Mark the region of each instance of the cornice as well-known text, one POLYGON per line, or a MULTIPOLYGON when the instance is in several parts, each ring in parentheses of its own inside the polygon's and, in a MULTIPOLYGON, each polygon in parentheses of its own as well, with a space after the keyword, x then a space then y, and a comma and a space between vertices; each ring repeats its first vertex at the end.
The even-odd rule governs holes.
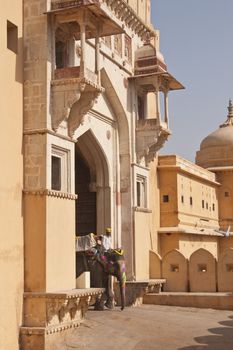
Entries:
POLYGON ((77 141, 68 136, 66 136, 52 130, 45 128, 41 128, 43 129, 26 130, 23 133, 23 135, 36 135, 41 134, 41 135, 45 134, 49 134, 53 136, 55 136, 61 139, 74 143, 77 141))
POLYGON ((29 190, 24 189, 23 192, 26 195, 44 196, 54 197, 56 198, 72 200, 77 200, 78 196, 79 195, 68 193, 52 190, 47 189, 29 190))

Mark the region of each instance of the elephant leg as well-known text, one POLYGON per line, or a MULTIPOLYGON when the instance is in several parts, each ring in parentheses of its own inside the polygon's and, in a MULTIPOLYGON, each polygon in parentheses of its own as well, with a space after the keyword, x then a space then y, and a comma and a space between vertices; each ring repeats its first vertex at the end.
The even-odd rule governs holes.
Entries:
POLYGON ((112 284, 112 277, 109 275, 107 275, 106 289, 106 293, 107 299, 105 305, 107 308, 112 309, 114 308, 114 296, 112 284))
POLYGON ((123 261, 118 261, 118 272, 117 279, 119 283, 120 292, 121 298, 121 310, 123 310, 125 306, 125 293, 126 279, 126 275, 125 262, 123 261))

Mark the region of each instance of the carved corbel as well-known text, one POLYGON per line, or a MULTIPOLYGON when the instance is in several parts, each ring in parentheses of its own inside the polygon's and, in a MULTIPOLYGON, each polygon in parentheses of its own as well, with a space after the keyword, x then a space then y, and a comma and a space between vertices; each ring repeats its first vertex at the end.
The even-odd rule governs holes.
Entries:
POLYGON ((156 143, 155 143, 149 147, 148 152, 145 158, 146 162, 146 165, 150 164, 148 163, 152 161, 153 161, 155 157, 157 152, 162 148, 164 144, 167 140, 170 134, 170 132, 164 130, 160 130, 159 134, 157 138, 156 143))
POLYGON ((74 104, 71 110, 68 120, 68 132, 70 137, 72 137, 73 136, 75 131, 83 121, 83 118, 86 114, 93 106, 100 93, 100 91, 91 91, 87 92, 84 92, 81 96, 79 100, 74 104))
POLYGON ((72 89, 67 88, 67 86, 63 85, 54 85, 53 88, 53 100, 52 123, 52 127, 54 131, 58 131, 57 130, 62 121, 67 120, 70 113, 72 107, 81 97, 82 92, 85 88, 85 84, 79 84, 73 86, 72 89))

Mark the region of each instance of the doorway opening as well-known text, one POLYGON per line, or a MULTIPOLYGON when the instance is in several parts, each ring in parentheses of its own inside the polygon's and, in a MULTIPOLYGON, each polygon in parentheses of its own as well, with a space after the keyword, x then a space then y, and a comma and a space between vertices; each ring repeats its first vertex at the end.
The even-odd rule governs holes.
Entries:
POLYGON ((76 235, 82 236, 91 233, 96 233, 97 231, 96 204, 96 191, 90 190, 91 186, 91 172, 89 167, 87 163, 81 153, 79 149, 77 148, 75 156, 75 191, 78 195, 78 199, 76 202, 76 235))

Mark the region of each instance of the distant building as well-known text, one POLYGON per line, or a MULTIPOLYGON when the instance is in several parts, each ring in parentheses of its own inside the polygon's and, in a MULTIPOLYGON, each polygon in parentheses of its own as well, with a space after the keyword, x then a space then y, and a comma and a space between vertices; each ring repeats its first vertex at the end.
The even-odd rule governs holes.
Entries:
POLYGON ((228 107, 228 114, 226 122, 203 140, 196 156, 196 165, 176 155, 158 156, 158 179, 160 194, 160 227, 158 231, 158 247, 150 255, 150 278, 166 278, 167 282, 163 288, 167 291, 186 291, 203 292, 232 291, 233 285, 233 236, 224 237, 224 233, 230 227, 233 231, 233 204, 232 200, 233 180, 233 161, 232 154, 233 136, 232 128, 233 108, 231 100, 228 107))

